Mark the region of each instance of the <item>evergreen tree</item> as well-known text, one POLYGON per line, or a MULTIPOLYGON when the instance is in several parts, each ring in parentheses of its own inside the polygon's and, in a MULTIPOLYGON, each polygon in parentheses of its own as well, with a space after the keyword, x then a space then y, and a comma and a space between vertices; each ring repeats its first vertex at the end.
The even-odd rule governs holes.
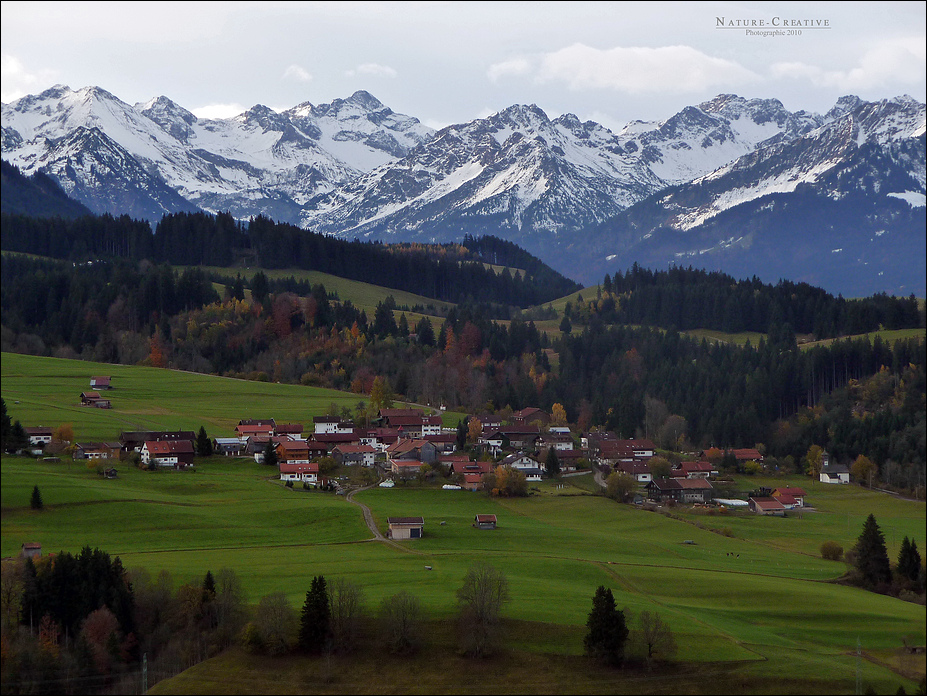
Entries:
POLYGON ((216 595, 216 586, 214 578, 211 571, 207 570, 204 580, 202 589, 203 593, 203 599, 204 603, 214 599, 216 595))
POLYGON ((18 419, 13 424, 10 435, 7 441, 7 451, 13 453, 19 452, 27 448, 29 444, 29 438, 24 428, 18 419))
POLYGON ((299 644, 306 651, 313 654, 319 654, 328 649, 332 634, 330 607, 327 585, 324 576, 319 575, 313 578, 310 589, 307 593, 301 616, 299 638, 299 644))
POLYGON ((419 343, 426 346, 433 346, 435 343, 435 336, 431 320, 427 317, 423 316, 416 326, 415 331, 417 335, 419 343))
POLYGON ((559 459, 557 455, 555 447, 549 447, 545 464, 545 470, 548 477, 553 478, 558 478, 560 474, 560 468, 559 459))
POLYGON ((465 448, 468 431, 467 426, 464 420, 459 420, 458 422, 456 436, 456 443, 457 449, 462 451, 465 448))
POLYGON ((877 524, 874 515, 870 514, 867 518, 862 532, 854 549, 855 553, 855 565, 865 583, 873 587, 883 583, 891 582, 891 569, 883 534, 877 524))
POLYGON ((913 581, 917 580, 921 570, 921 558, 914 541, 905 536, 902 543, 898 559, 898 571, 904 577, 913 581))
POLYGON ((589 631, 584 640, 585 651, 590 656, 616 666, 621 663, 624 653, 624 649, 629 633, 623 611, 618 610, 611 590, 599 585, 593 598, 593 606, 587 620, 587 626, 589 631))
POLYGON ((267 444, 264 451, 263 464, 270 466, 277 466, 278 462, 278 457, 274 443, 272 438, 267 444))
POLYGON ((211 439, 208 436, 203 425, 201 426, 198 433, 196 441, 196 454, 203 457, 211 456, 213 453, 213 447, 211 439))
POLYGON ((37 485, 35 485, 32 493, 31 500, 31 508, 35 510, 43 510, 43 501, 39 489, 37 485))
POLYGON ((255 274, 251 281, 252 299, 258 303, 263 303, 269 292, 269 282, 267 276, 262 272, 260 271, 255 274))
POLYGON ((3 417, 0 417, 0 449, 6 451, 8 440, 9 442, 12 432, 12 424, 11 419, 7 412, 5 401, 0 397, 0 413, 3 417))

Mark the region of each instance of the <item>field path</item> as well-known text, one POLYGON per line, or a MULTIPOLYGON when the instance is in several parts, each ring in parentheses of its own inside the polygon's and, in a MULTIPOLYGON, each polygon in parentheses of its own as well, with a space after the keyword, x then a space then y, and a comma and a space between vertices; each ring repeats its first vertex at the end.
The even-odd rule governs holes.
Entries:
POLYGON ((350 503, 361 508, 365 522, 374 536, 372 540, 379 541, 402 551, 409 553, 420 553, 420 552, 406 547, 394 541, 383 536, 376 524, 371 511, 368 506, 354 499, 354 494, 374 487, 379 484, 373 484, 368 486, 353 490, 345 496, 346 500, 350 503))

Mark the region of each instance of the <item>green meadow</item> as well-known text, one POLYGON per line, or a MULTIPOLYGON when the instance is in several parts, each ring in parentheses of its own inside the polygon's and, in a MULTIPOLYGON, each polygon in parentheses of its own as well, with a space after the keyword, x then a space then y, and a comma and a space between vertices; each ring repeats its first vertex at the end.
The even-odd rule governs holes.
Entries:
MULTIPOLYGON (((168 569, 179 584, 227 566, 239 574, 251 603, 272 592, 283 591, 298 609, 313 576, 349 577, 363 588, 369 608, 403 589, 414 592, 426 610, 436 641, 426 654, 375 666, 362 656, 333 674, 315 674, 324 664, 304 660, 259 660, 235 650, 156 686, 161 693, 406 693, 466 692, 607 693, 847 693, 855 688, 856 672, 879 693, 912 692, 923 672, 924 656, 906 661, 899 652, 904 640, 923 645, 927 631, 923 606, 841 585, 844 564, 821 559, 817 548, 827 539, 851 548, 869 512, 876 515, 894 559, 903 536, 914 537, 924 550, 925 504, 851 486, 812 485, 807 478, 738 480, 744 490, 761 485, 801 485, 815 510, 780 518, 737 514, 709 516, 680 506, 667 515, 618 504, 590 492, 589 475, 560 488, 551 483, 538 484, 527 499, 492 499, 484 494, 411 484, 359 492, 356 499, 370 507, 382 532, 388 516, 423 516, 426 534, 419 540, 388 544, 374 540, 358 507, 338 495, 283 487, 274 470, 245 459, 208 458, 188 472, 146 472, 120 464, 118 479, 104 479, 81 464, 5 456, 1 461, 2 556, 15 556, 26 541, 40 541, 44 552, 77 551, 86 544, 120 557, 126 568, 168 569), (632 616, 655 610, 671 625, 679 645, 678 664, 666 672, 636 679, 591 667, 582 656, 582 636, 596 586, 607 585, 632 616), (504 610, 508 639, 502 658, 475 666, 457 656, 447 631, 455 612, 455 591, 475 561, 488 561, 507 575, 512 599, 504 610), (476 530, 472 519, 483 512, 498 515, 498 530, 476 530), (38 484, 46 509, 30 510, 30 493, 38 484), (857 640, 865 659, 856 661, 857 640)), ((113 439, 144 411, 150 425, 195 429, 202 423, 231 430, 240 417, 273 417, 283 421, 303 421, 339 399, 353 407, 357 395, 148 369, 78 363, 3 354, 2 394, 12 418, 26 424, 72 422, 79 439, 113 439), (90 374, 113 375, 113 411, 88 413, 66 401, 88 388, 90 374)))

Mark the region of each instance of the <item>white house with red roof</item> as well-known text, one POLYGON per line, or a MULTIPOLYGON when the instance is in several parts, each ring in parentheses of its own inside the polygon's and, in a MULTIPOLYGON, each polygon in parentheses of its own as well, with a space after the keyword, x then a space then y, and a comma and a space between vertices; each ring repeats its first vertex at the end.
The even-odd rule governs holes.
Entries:
POLYGON ((278 466, 280 474, 280 480, 286 482, 299 482, 315 486, 324 485, 324 477, 320 476, 318 463, 314 462, 281 462, 278 466))
POLYGON ((172 466, 179 468, 192 465, 194 460, 195 452, 192 442, 185 440, 175 441, 146 441, 141 450, 141 462, 146 466, 152 463, 164 467, 172 466))

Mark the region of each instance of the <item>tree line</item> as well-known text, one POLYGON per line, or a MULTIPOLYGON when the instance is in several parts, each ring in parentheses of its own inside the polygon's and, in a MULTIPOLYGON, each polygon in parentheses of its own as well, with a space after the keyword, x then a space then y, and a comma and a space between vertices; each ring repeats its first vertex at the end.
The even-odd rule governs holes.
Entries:
POLYGON ((626 273, 606 274, 597 294, 568 305, 566 316, 573 321, 587 321, 592 314, 605 323, 651 325, 683 331, 700 328, 735 333, 741 332, 810 334, 819 339, 858 334, 884 329, 924 328, 924 313, 913 294, 908 297, 893 297, 883 293, 864 298, 849 300, 808 284, 781 280, 774 286, 756 279, 738 280, 724 273, 677 267, 664 271, 655 271, 635 265, 626 273))
POLYGON ((440 254, 438 249, 421 248, 400 250, 380 243, 341 240, 259 216, 246 223, 235 221, 229 214, 180 213, 164 216, 153 229, 148 223, 125 216, 86 216, 75 219, 41 218, 4 214, 0 218, 3 250, 76 261, 122 259, 180 266, 229 266, 240 259, 264 269, 294 268, 319 271, 450 302, 482 302, 523 307, 544 303, 576 290, 579 286, 524 252, 518 253, 501 242, 485 242, 503 250, 505 259, 522 262, 531 270, 510 272, 507 268, 499 272, 485 266, 483 242, 469 240, 475 251, 454 255, 440 254))

